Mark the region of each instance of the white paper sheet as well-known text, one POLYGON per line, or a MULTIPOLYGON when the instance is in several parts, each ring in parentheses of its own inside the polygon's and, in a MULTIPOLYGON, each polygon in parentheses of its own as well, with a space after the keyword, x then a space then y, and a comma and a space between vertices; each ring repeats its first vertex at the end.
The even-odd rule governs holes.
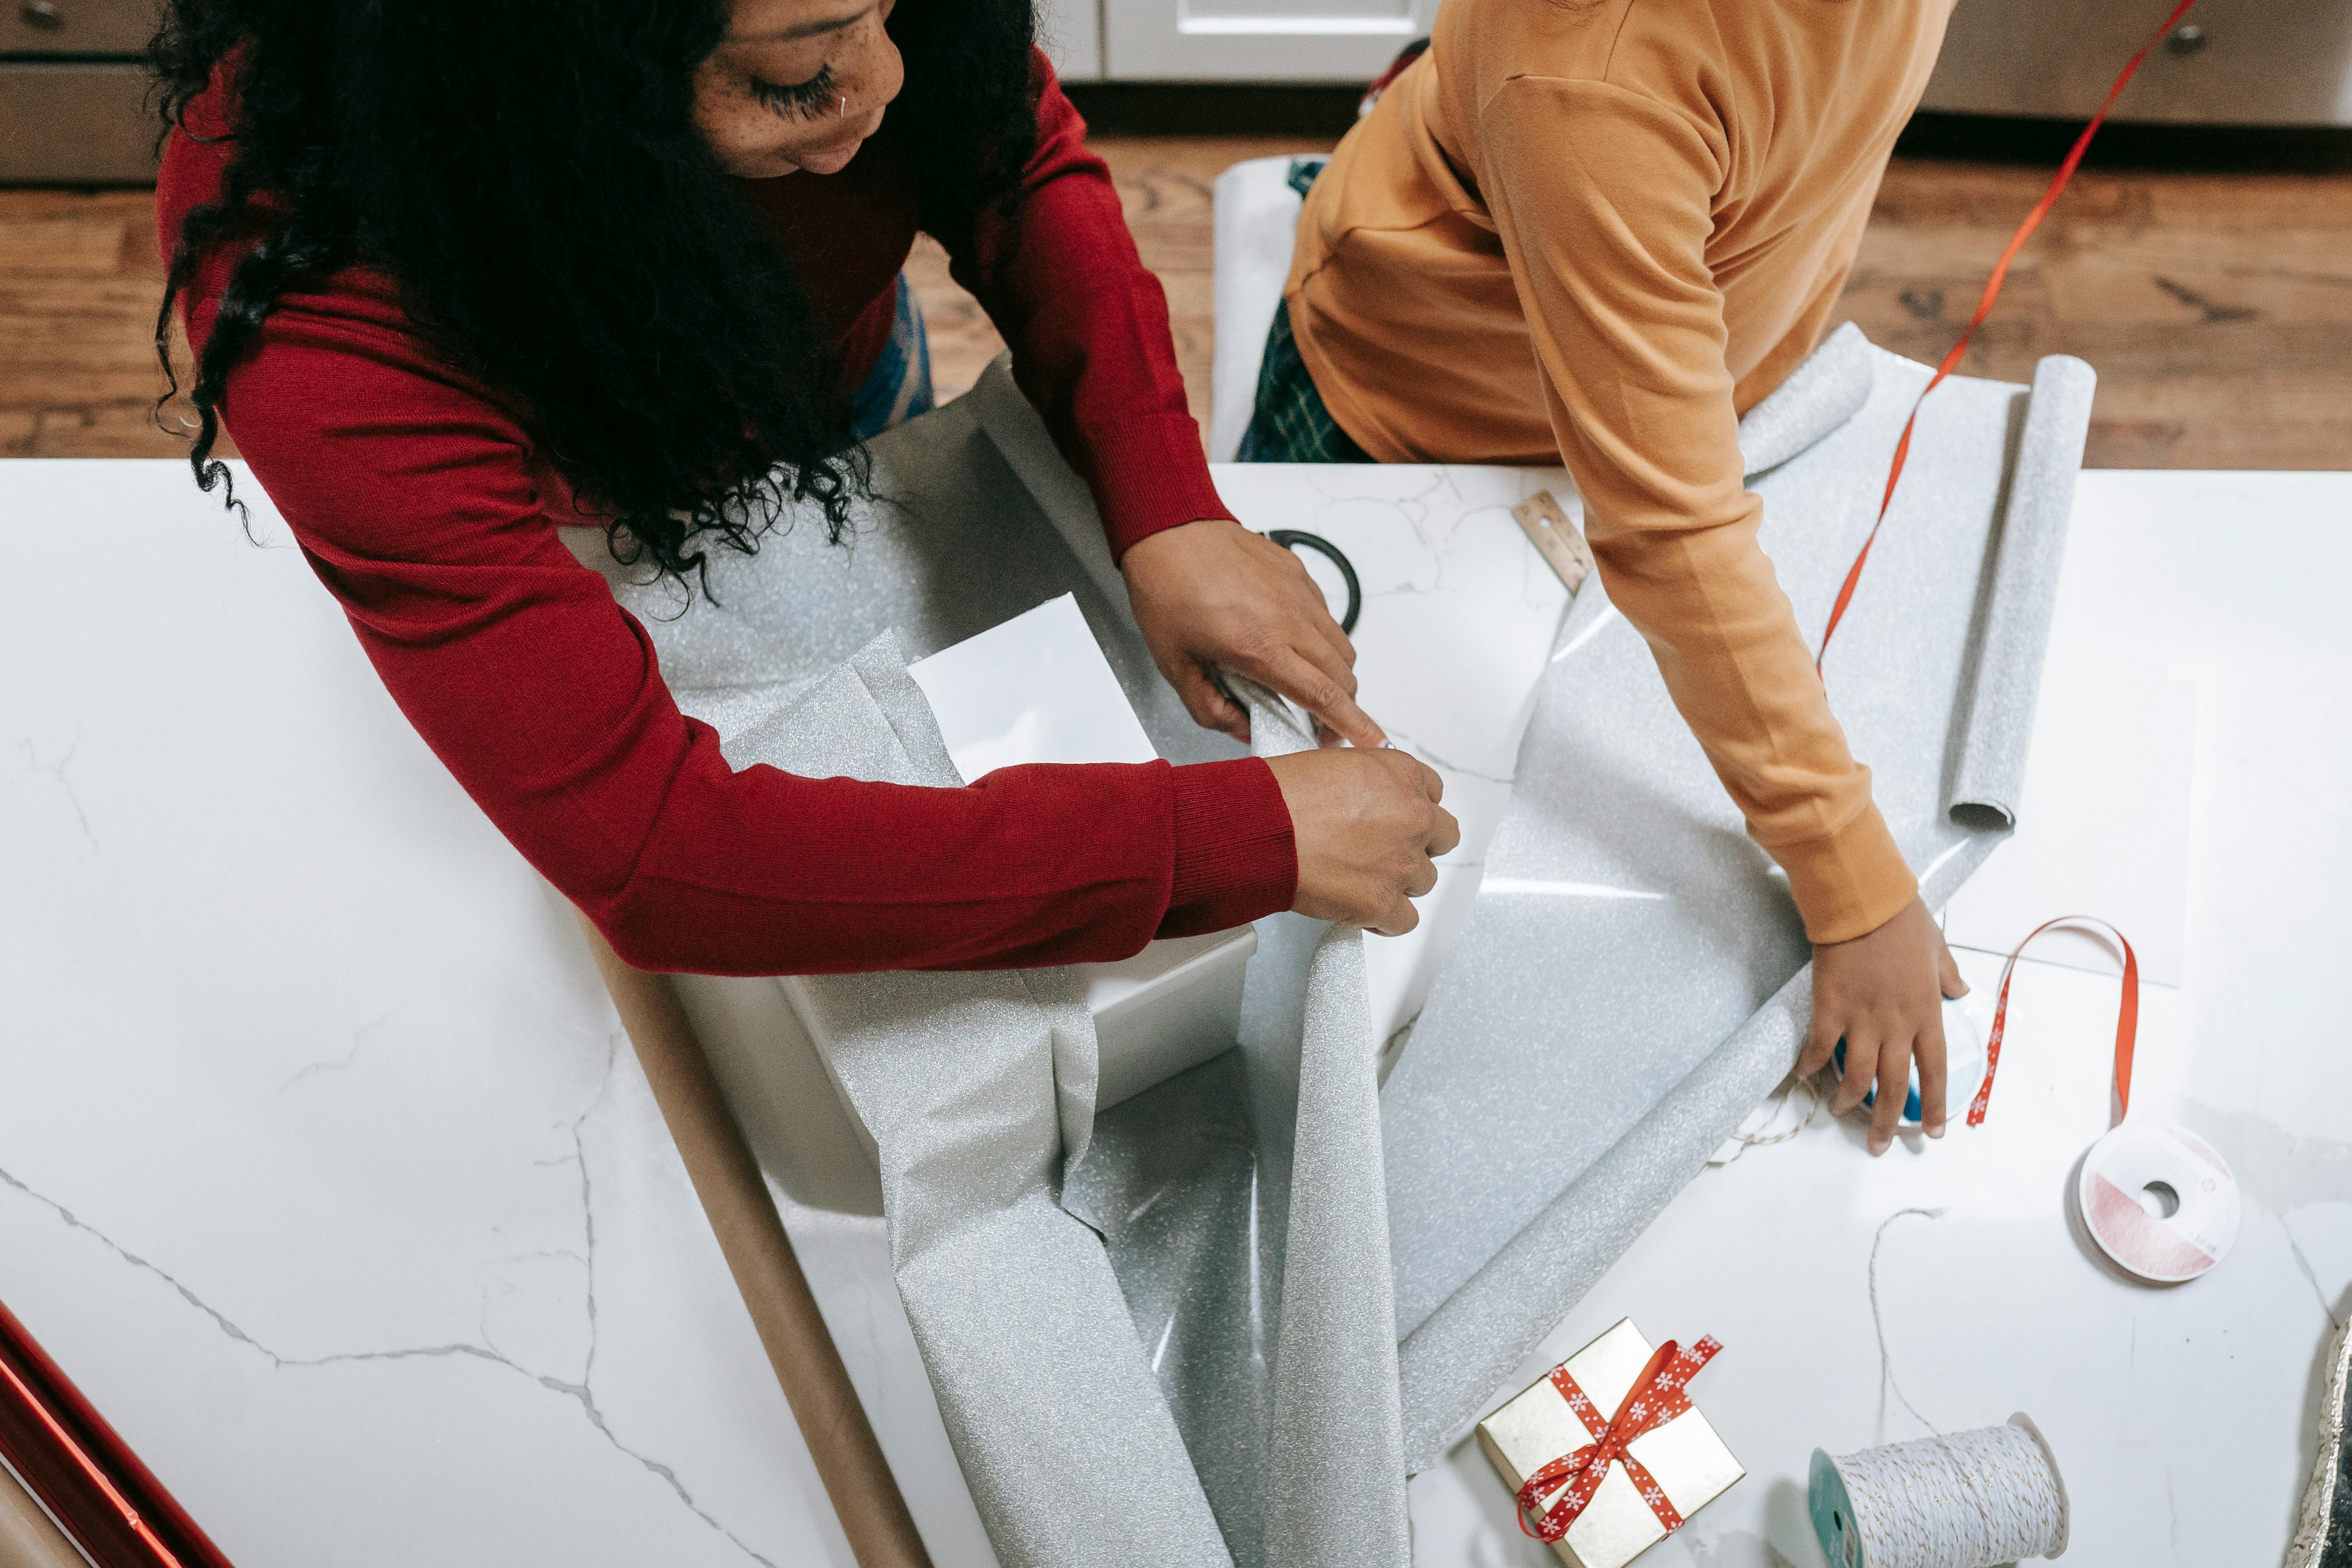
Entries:
MULTIPOLYGON (((958 773, 971 783, 999 768, 1027 763, 1145 763, 1158 756, 1072 595, 1066 594, 908 667, 929 704, 958 773)), ((1245 964, 1257 945, 1255 929, 1245 926, 1229 931, 1157 941, 1124 962, 1076 965, 1074 972, 1096 1024, 1100 1066, 1095 1104, 1105 1109, 1231 1047, 1239 1026, 1245 964)))
MULTIPOLYGON (((2178 987, 2183 976, 2187 867, 2196 710, 2196 688, 2087 646, 2090 628, 2071 628, 2062 623, 2053 637, 2036 718, 2020 828, 1954 896, 1946 916, 1946 938, 1954 945, 2005 954, 2035 926, 2060 914, 2084 913, 2110 921, 2133 942, 2144 981, 2178 987)), ((2098 973, 2117 973, 2120 956, 2097 934, 2062 928, 2037 941, 2031 956, 2098 973)))
POLYGON ((989 630, 910 665, 909 672, 931 706, 957 770, 968 784, 1000 767, 1023 763, 1144 763, 1158 756, 1071 595, 1065 594, 989 630))

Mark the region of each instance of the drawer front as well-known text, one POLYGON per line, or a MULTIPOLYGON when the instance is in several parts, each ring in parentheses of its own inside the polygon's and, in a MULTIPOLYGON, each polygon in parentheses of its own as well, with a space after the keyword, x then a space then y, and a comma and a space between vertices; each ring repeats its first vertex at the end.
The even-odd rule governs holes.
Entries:
POLYGON ((142 184, 154 179, 156 127, 144 104, 148 80, 144 67, 136 63, 17 62, 0 62, 0 182, 76 184, 142 184))
POLYGON ((160 11, 154 0, 0 0, 0 55, 144 55, 158 26, 160 11))
MULTIPOLYGON (((2311 125, 2352 123, 2352 5, 2343 0, 2200 0, 2183 32, 2155 47, 2114 110, 2116 120, 2155 122, 2311 125)), ((2164 15, 2165 5, 2147 0, 1963 0, 1952 16, 1939 60, 1921 106, 1929 110, 2082 118, 2095 111, 2118 71, 2164 15)))

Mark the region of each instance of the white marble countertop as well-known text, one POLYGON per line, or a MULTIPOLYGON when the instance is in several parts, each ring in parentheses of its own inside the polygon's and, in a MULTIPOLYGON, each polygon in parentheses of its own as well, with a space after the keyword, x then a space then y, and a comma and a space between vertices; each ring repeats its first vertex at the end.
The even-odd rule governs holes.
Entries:
MULTIPOLYGON (((410 732, 264 503, 255 551, 173 463, 0 462, 0 527, 103 541, 100 572, 18 601, 0 629, 10 676, 0 694, 0 970, 11 1005, 0 1041, 0 1293, 239 1564, 850 1563, 843 1542, 664 1131, 568 920, 410 732)), ((2067 1233, 2058 1191, 2077 1152, 2097 1131, 2115 983, 2054 964, 2025 964, 2001 1094, 1987 1128, 1872 1163, 1832 1123, 1703 1175, 1563 1324, 1549 1348, 1566 1351, 1628 1310, 1657 1335, 1714 1331, 1729 1343, 1698 1393, 1750 1476, 1647 1560, 1706 1567, 1816 1562, 1801 1500, 1806 1455, 1913 1435, 1881 1409, 1862 1270, 1877 1221, 1909 1203, 1949 1207, 1890 1232, 1883 1292, 1904 1388, 1940 1424, 1970 1426, 2028 1408, 2056 1444, 2076 1501, 2075 1563, 2274 1562, 2302 1486, 2322 1338, 2352 1291, 2352 1075, 2326 993, 2352 852, 2352 627, 2336 607, 2352 553, 2352 475, 2086 474, 2053 649, 2117 647, 2200 688, 2185 983, 2147 992, 2137 1105, 2203 1131, 2236 1164, 2249 1204, 2237 1252, 2209 1279, 2165 1293, 2126 1285, 2091 1265, 2067 1233)), ((1512 715, 1465 718, 1437 648, 1517 664, 1558 613, 1492 498, 1327 489, 1309 518, 1279 474, 1220 476, 1246 521, 1316 528, 1351 551, 1381 611, 1363 636, 1366 705, 1447 769, 1465 805, 1495 811, 1510 760, 1448 751, 1512 715)), ((787 1205, 795 1240, 941 1568, 990 1563, 889 1287, 880 1229, 849 1182, 835 1209, 787 1205)), ((1540 1563, 1473 1447, 1413 1484, 1417 1561, 1429 1564, 1540 1563)), ((1982 992, 1998 965, 1964 960, 1982 992)), ((1409 470, 1356 470, 1384 488, 1409 470)))

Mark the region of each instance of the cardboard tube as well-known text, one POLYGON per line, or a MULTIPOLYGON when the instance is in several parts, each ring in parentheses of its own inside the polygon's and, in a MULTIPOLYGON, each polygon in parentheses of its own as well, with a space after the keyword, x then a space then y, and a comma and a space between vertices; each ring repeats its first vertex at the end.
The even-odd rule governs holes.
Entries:
POLYGON ((6 1467, 0 1465, 0 1568, 87 1568, 87 1562, 6 1467))
POLYGON ((668 975, 639 971, 624 963, 583 917, 582 923, 593 954, 806 1444, 859 1568, 930 1568, 929 1557, 811 1291, 756 1162, 734 1121, 668 975))

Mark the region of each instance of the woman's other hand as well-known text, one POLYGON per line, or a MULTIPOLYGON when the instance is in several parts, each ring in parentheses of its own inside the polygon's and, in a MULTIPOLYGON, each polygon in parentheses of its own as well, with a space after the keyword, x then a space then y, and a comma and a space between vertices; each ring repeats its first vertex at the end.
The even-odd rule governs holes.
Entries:
POLYGON ((1433 858, 1450 852, 1460 841, 1458 823, 1442 805, 1443 784, 1437 773, 1401 751, 1330 748, 1268 759, 1292 820, 1298 868, 1295 911, 1391 936, 1404 934, 1419 922, 1412 900, 1427 893, 1438 879, 1433 858))
POLYGON ((1812 1020, 1796 1070, 1808 1077, 1827 1064, 1841 1038, 1847 1049, 1839 1084, 1829 1102, 1833 1114, 1851 1110, 1876 1086, 1867 1147, 1874 1156, 1890 1146, 1907 1095, 1911 1062, 1917 1057, 1923 1127, 1930 1138, 1944 1135, 1947 1066, 1941 999, 1968 993, 1942 935, 1923 902, 1916 898, 1884 925, 1858 939, 1814 946, 1812 1020))
POLYGON ((1262 684, 1301 706, 1323 730, 1366 750, 1382 745, 1386 735, 1355 703, 1354 649, 1331 616, 1320 590, 1294 553, 1230 520, 1212 518, 1165 530, 1131 545, 1121 563, 1136 618, 1156 663, 1198 723, 1246 742, 1248 716, 1222 691, 1210 673, 1221 668, 1262 684))

